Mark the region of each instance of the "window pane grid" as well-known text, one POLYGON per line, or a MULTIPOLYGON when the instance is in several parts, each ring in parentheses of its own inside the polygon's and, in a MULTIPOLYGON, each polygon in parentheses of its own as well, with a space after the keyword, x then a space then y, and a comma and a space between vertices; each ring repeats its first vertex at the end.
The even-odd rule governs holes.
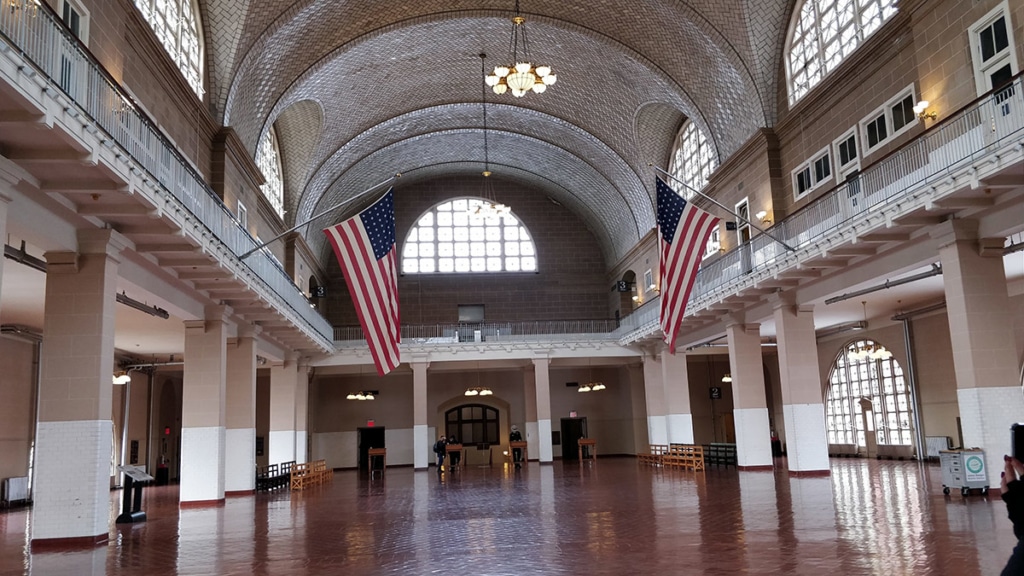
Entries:
POLYGON ((282 170, 278 143, 274 129, 270 128, 263 137, 257 150, 256 162, 264 177, 265 183, 260 187, 263 194, 279 216, 284 216, 284 190, 282 170))
POLYGON ((459 273, 482 272, 535 272, 537 268, 535 248, 528 231, 514 215, 494 216, 483 216, 470 213, 472 209, 486 201, 476 198, 460 198, 439 204, 419 218, 407 237, 402 250, 402 273, 459 273))
POLYGON ((794 104, 822 80, 824 76, 833 70, 867 38, 897 11, 897 0, 806 0, 800 10, 787 51, 787 69, 790 105, 794 104))
POLYGON ((178 67, 183 76, 201 99, 204 93, 201 48, 198 13, 192 0, 134 0, 136 7, 150 25, 166 51, 178 67))
POLYGON ((687 185, 682 187, 676 182, 672 185, 685 199, 690 199, 694 193, 689 189, 701 190, 706 186, 711 175, 717 167, 717 158, 703 133, 693 122, 687 121, 677 137, 668 172, 675 178, 687 185))

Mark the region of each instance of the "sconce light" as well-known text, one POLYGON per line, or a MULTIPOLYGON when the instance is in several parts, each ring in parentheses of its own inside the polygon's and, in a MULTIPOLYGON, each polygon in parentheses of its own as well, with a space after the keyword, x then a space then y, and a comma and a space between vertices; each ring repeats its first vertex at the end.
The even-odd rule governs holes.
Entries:
POLYGON ((649 291, 659 292, 660 290, 656 283, 651 283, 648 288, 649 291))
POLYGON ((772 219, 767 217, 769 212, 762 210, 755 214, 755 217, 760 221, 762 225, 769 226, 773 223, 772 219))
POLYGON ((12 14, 19 10, 23 10, 26 15, 33 17, 37 15, 40 5, 38 0, 8 0, 9 7, 12 14))
POLYGON ((723 376, 721 381, 724 383, 731 383, 732 381, 731 374, 728 374, 728 373, 723 376))
POLYGON ((123 371, 118 371, 113 374, 112 379, 112 383, 115 385, 125 385, 131 381, 131 377, 127 372, 123 371))
POLYGON ((935 120, 938 114, 934 111, 928 112, 927 109, 930 104, 928 100, 921 100, 912 109, 919 119, 923 120, 928 119, 935 120))
POLYGON ((376 395, 380 393, 377 391, 360 391, 356 393, 352 393, 348 394, 346 398, 349 400, 374 400, 376 395))

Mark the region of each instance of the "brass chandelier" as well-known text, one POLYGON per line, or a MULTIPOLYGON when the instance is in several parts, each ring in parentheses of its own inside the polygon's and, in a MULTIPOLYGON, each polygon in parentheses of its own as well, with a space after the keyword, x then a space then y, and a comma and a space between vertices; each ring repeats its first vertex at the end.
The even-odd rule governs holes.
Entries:
POLYGON ((557 77, 552 71, 550 66, 544 65, 534 66, 530 61, 528 54, 528 42, 525 21, 520 12, 519 1, 515 1, 515 11, 512 21, 513 25, 510 39, 509 48, 512 64, 495 66, 491 75, 486 76, 485 82, 497 94, 503 94, 510 90, 514 97, 521 97, 531 91, 539 94, 544 92, 548 86, 555 84, 557 77), (519 51, 520 35, 522 39, 522 52, 519 51))
MULTIPOLYGON (((497 201, 490 177, 492 173, 489 168, 488 138, 487 127, 486 88, 481 87, 481 101, 483 113, 483 131, 484 169, 482 173, 484 178, 481 191, 482 201, 470 200, 468 210, 470 214, 487 218, 501 217, 511 214, 511 208, 497 201)), ((481 52, 481 69, 484 74, 486 54, 481 52)))

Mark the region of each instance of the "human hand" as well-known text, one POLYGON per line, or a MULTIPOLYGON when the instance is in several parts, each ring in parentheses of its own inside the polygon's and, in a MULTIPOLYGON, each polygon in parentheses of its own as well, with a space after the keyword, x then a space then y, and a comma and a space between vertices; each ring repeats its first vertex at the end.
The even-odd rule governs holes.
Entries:
POLYGON ((1018 480, 1024 476, 1024 465, 1018 460, 1007 455, 1004 455, 1004 471, 1002 472, 1001 485, 1001 490, 1003 493, 1007 492, 1008 487, 1008 483, 1018 480))

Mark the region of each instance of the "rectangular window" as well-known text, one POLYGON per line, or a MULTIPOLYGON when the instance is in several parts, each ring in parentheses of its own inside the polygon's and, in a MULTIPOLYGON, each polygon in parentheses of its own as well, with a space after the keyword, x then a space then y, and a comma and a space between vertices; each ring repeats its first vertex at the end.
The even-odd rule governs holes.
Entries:
POLYGON ((1004 84, 1019 72, 1016 50, 1012 49, 1015 45, 1007 1, 1005 0, 972 25, 968 32, 975 74, 977 94, 981 95, 1004 84))
POLYGON ((798 199, 811 190, 832 179, 833 174, 831 158, 831 148, 827 147, 816 154, 809 160, 801 164, 793 172, 794 196, 798 199))
POLYGON ((909 85, 870 114, 860 122, 862 142, 866 142, 866 147, 859 151, 863 155, 867 155, 914 127, 920 122, 913 110, 915 99, 914 85, 909 85))
POLYGON ((849 136, 839 142, 837 148, 839 160, 839 165, 841 168, 854 161, 857 159, 856 141, 854 133, 849 135, 849 136))
POLYGON ((708 240, 706 244, 704 258, 706 258, 719 253, 721 249, 720 236, 720 232, 719 227, 716 226, 711 232, 708 240))
POLYGON ((820 182, 831 176, 830 161, 830 156, 827 154, 814 161, 815 173, 815 182, 820 182))
POLYGON ((247 209, 241 202, 237 202, 237 218, 240 225, 243 229, 248 230, 247 213, 247 209))
POLYGON ((810 173, 810 167, 806 167, 796 174, 796 182, 797 194, 801 195, 811 188, 810 173))

